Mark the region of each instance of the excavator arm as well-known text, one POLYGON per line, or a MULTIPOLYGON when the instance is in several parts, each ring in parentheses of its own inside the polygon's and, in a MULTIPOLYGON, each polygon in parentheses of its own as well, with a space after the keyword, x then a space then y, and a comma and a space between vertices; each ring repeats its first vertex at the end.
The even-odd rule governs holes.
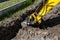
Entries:
POLYGON ((50 11, 56 6, 60 3, 60 0, 42 0, 41 3, 40 2, 38 6, 35 11, 36 12, 34 12, 29 16, 26 18, 25 23, 29 24, 28 25, 36 23, 39 24, 42 22, 42 18, 46 15, 47 15, 49 11, 50 11))

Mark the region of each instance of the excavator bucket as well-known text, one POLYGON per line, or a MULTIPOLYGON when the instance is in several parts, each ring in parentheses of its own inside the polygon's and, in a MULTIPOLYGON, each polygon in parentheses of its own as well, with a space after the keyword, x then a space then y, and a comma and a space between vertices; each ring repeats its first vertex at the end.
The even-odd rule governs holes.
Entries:
POLYGON ((53 11, 52 9, 54 9, 54 6, 56 8, 57 5, 60 4, 60 0, 43 0, 39 3, 39 5, 36 7, 35 12, 34 12, 29 16, 27 15, 27 17, 25 21, 22 22, 22 25, 28 26, 27 25, 29 25, 31 24, 34 25, 36 23, 36 24, 40 24, 42 22, 42 19, 44 20, 45 18, 44 18, 46 15, 48 16, 48 20, 50 18, 51 15, 49 16, 47 14, 50 14, 51 13, 52 14, 55 15, 54 13, 52 13, 50 11, 53 11), (50 13, 49 13, 50 12, 50 13))

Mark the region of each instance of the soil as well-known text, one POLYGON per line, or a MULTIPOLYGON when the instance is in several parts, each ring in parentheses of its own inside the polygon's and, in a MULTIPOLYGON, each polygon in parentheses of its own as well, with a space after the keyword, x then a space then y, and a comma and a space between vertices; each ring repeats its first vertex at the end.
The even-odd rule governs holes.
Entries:
MULTIPOLYGON (((60 16, 53 18, 44 22, 43 21, 42 27, 46 27, 45 28, 41 28, 40 26, 36 27, 38 26, 29 26, 19 29, 18 33, 17 33, 16 37, 15 37, 12 39, 10 40, 60 40, 60 16)), ((59 10, 57 13, 58 14, 60 14, 59 10)))
POLYGON ((12 39, 10 40, 60 40, 60 30, 59 32, 60 28, 60 25, 56 25, 56 26, 50 28, 50 27, 46 29, 42 29, 36 28, 29 26, 25 28, 20 29, 16 36, 17 37, 15 37, 12 39))
MULTIPOLYGON (((16 16, 16 17, 13 18, 7 19, 5 21, 3 21, 3 23, 2 22, 0 22, 1 25, 0 25, 0 40, 60 40, 60 16, 53 19, 44 22, 44 24, 42 26, 47 28, 40 28, 40 26, 37 27, 37 26, 34 27, 34 26, 29 26, 22 28, 21 23, 22 22, 24 17, 23 16, 26 14, 26 9, 29 10, 28 8, 30 8, 30 10, 33 8, 34 9, 35 6, 36 6, 36 3, 32 5, 27 8, 26 8, 22 11, 21 14, 16 16), (11 19, 13 19, 12 21, 11 19), (23 14, 23 13, 25 13, 23 14), (22 16, 22 15, 24 15, 22 16), (24 12, 23 12, 24 11, 24 12), (1 23, 2 23, 2 24, 1 23)), ((57 13, 60 13, 60 12, 57 12, 57 13)))
MULTIPOLYGON (((19 29, 18 33, 17 33, 16 37, 15 37, 12 39, 10 40, 60 40, 60 15, 59 16, 48 20, 44 22, 43 22, 42 26, 46 28, 41 28, 40 26, 36 27, 38 26, 29 26, 19 29)), ((57 14, 60 14, 60 11, 59 13, 60 10, 59 10, 58 10, 57 14)), ((55 11, 54 9, 55 13, 57 12, 55 11)), ((60 8, 60 7, 59 6, 59 8, 60 8)))

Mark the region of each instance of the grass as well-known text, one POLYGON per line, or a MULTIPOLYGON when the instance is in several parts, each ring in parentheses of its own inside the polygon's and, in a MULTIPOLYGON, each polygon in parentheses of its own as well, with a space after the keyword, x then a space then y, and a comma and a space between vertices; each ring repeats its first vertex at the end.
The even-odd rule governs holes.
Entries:
POLYGON ((9 6, 11 6, 18 3, 25 1, 26 0, 8 0, 8 1, 0 3, 0 10, 5 8, 9 6))
POLYGON ((8 18, 17 12, 23 9, 32 4, 33 4, 34 1, 28 0, 26 0, 22 6, 18 8, 8 11, 6 14, 0 15, 0 21, 4 19, 4 18, 8 18))

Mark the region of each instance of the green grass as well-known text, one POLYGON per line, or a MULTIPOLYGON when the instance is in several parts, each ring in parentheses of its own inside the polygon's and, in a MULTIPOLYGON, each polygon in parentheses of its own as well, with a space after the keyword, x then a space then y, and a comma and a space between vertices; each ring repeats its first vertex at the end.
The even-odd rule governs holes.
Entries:
POLYGON ((6 14, 0 15, 0 21, 4 19, 4 18, 8 18, 13 15, 17 12, 21 10, 34 3, 34 1, 28 0, 26 0, 22 6, 18 8, 8 11, 6 14))
POLYGON ((0 3, 0 10, 9 6, 11 6, 18 3, 25 1, 26 0, 8 0, 8 1, 0 3))

